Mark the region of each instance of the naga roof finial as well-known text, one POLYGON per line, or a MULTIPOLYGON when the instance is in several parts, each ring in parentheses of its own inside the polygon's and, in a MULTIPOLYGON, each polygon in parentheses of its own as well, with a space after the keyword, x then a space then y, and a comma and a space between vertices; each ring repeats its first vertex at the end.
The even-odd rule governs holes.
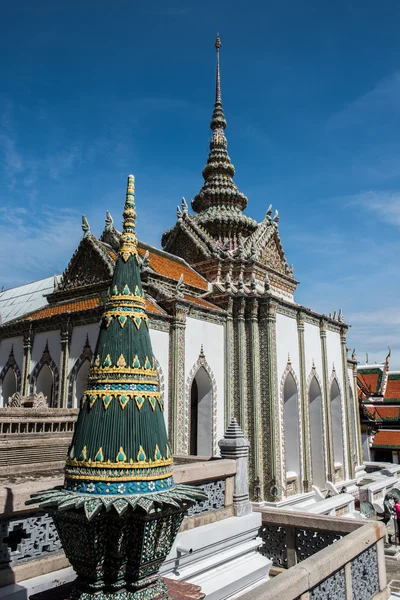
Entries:
POLYGON ((84 233, 84 236, 86 236, 90 234, 90 226, 88 221, 85 215, 82 215, 82 224, 81 226, 84 233))

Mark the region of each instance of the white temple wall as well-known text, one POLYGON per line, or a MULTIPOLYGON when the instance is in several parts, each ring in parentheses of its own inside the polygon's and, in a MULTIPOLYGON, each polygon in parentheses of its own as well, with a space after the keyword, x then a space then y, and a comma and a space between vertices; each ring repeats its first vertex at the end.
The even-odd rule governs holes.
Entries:
POLYGON ((12 348, 13 348, 14 357, 19 368, 22 373, 23 357, 23 336, 8 338, 2 340, 0 344, 0 373, 7 362, 12 348))
POLYGON ((348 379, 352 388, 354 394, 354 379, 353 370, 352 368, 348 368, 347 371, 348 379))
POLYGON ((339 333, 327 330, 326 335, 328 379, 332 379, 333 369, 335 366, 335 375, 339 385, 341 406, 341 420, 336 409, 337 403, 334 398, 333 402, 331 392, 328 400, 331 407, 333 443, 335 447, 335 439, 340 433, 342 437, 342 452, 334 451, 335 455, 335 461, 337 461, 337 454, 339 454, 339 462, 342 463, 342 476, 344 480, 346 477, 348 461, 347 442, 348 433, 347 429, 350 425, 346 417, 344 392, 345 390, 343 378, 343 370, 340 337, 339 333), (343 459, 340 457, 340 453, 343 459))
POLYGON ((334 366, 336 371, 336 376, 339 382, 341 394, 343 394, 344 385, 343 378, 343 370, 341 348, 340 337, 339 333, 327 330, 326 334, 327 350, 327 358, 328 376, 330 379, 334 366))
POLYGON ((290 356, 291 366, 299 382, 300 378, 299 359, 298 337, 297 324, 297 320, 288 316, 277 313, 276 318, 276 338, 277 360, 278 387, 280 388, 282 377, 288 363, 288 356, 290 356))
POLYGON ((42 357, 47 341, 50 355, 59 370, 61 352, 60 335, 59 330, 52 331, 40 332, 35 334, 33 344, 31 358, 31 373, 42 357))
POLYGON ((90 346, 93 353, 94 353, 99 331, 100 323, 98 324, 93 324, 82 326, 77 326, 73 328, 70 345, 68 367, 68 373, 69 373, 81 355, 86 341, 86 337, 88 336, 90 346))
POLYGON ((320 328, 317 326, 306 322, 304 326, 305 360, 306 378, 308 378, 311 372, 314 363, 316 372, 321 382, 323 381, 323 371, 321 349, 320 328))
POLYGON ((221 324, 212 323, 189 317, 187 317, 186 322, 185 347, 185 381, 187 382, 191 371, 197 361, 198 361, 202 344, 206 361, 215 378, 217 402, 217 408, 216 441, 220 440, 224 434, 224 398, 225 394, 224 373, 224 326, 221 324))
POLYGON ((150 328, 150 337, 154 355, 160 365, 164 379, 164 417, 166 426, 168 431, 168 394, 169 370, 168 366, 169 360, 169 336, 168 332, 161 331, 150 328))

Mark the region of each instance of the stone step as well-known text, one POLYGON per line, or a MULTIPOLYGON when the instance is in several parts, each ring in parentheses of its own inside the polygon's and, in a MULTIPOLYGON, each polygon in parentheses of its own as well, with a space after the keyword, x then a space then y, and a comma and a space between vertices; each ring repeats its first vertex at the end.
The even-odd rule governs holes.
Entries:
POLYGON ((221 564, 215 568, 190 579, 190 583, 200 586, 206 596, 206 600, 223 600, 229 598, 233 598, 242 594, 244 590, 248 591, 257 585, 264 583, 269 579, 268 573, 269 569, 266 569, 266 562, 264 557, 257 553, 253 553, 238 557, 228 563, 221 564))
POLYGON ((168 575, 171 579, 188 580, 198 576, 205 572, 209 573, 215 570, 221 565, 225 565, 238 558, 246 555, 250 553, 254 556, 261 542, 260 538, 249 541, 227 549, 223 552, 213 553, 202 559, 194 561, 182 567, 177 566, 177 567, 172 574, 168 575))

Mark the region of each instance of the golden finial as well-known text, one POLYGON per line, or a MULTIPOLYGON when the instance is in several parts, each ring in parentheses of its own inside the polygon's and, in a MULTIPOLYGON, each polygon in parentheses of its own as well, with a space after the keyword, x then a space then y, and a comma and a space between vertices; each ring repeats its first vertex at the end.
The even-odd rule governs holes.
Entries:
POLYGON ((220 37, 218 32, 217 34, 215 43, 215 47, 217 51, 218 52, 222 44, 221 43, 220 37))
POLYGON ((119 252, 125 263, 130 256, 135 256, 138 260, 137 245, 137 240, 135 232, 136 211, 135 208, 135 179, 133 175, 129 175, 127 183, 126 200, 123 215, 123 231, 120 240, 120 248, 119 252))

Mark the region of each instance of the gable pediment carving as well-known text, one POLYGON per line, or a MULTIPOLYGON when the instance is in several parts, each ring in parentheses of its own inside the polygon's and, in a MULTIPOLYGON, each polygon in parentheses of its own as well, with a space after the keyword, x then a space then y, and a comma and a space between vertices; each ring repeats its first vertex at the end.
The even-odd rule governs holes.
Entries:
POLYGON ((201 244, 188 233, 190 232, 180 229, 175 236, 172 243, 168 249, 168 252, 183 259, 188 263, 192 265, 201 262, 210 258, 210 252, 204 252, 201 244))
POLYGON ((61 281, 58 286, 58 290, 72 290, 83 286, 96 284, 108 281, 112 277, 113 267, 113 262, 111 258, 108 260, 90 240, 84 238, 63 274, 61 281))
POLYGON ((280 273, 287 275, 288 273, 288 268, 286 260, 280 244, 275 234, 269 239, 264 248, 261 254, 260 258, 260 262, 269 267, 280 273))

